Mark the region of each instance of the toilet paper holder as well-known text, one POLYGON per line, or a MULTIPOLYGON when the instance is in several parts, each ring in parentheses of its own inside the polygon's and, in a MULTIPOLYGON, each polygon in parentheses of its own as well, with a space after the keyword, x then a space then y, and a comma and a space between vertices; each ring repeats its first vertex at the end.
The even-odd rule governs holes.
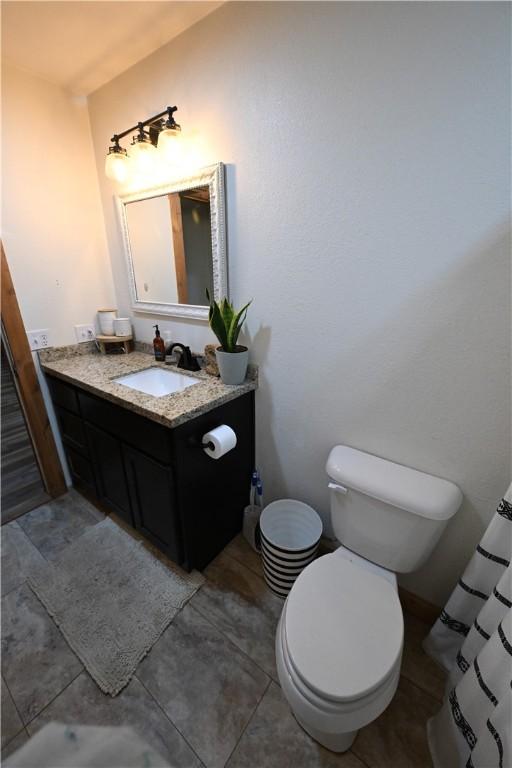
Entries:
POLYGON ((235 431, 228 425, 222 424, 204 433, 201 440, 201 445, 203 450, 210 458, 218 460, 237 446, 237 437, 235 431))

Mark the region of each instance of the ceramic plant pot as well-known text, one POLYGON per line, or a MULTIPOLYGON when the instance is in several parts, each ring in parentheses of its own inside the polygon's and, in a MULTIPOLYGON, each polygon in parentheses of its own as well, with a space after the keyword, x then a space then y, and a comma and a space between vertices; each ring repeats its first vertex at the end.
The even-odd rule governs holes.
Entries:
POLYGON ((216 358, 222 382, 229 385, 235 385, 243 383, 245 379, 248 363, 249 352, 247 347, 237 345, 236 352, 229 353, 224 351, 219 347, 216 350, 216 358))

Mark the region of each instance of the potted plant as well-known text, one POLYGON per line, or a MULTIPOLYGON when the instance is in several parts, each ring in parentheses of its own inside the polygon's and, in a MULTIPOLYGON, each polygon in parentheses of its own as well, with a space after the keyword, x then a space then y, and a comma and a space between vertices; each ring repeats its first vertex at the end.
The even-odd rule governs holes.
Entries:
POLYGON ((216 349, 216 357, 222 382, 231 385, 244 383, 248 362, 248 348, 237 344, 239 334, 246 317, 247 311, 251 302, 249 302, 237 312, 227 298, 223 298, 220 302, 211 299, 207 290, 207 297, 210 304, 209 311, 209 324, 221 345, 216 349))

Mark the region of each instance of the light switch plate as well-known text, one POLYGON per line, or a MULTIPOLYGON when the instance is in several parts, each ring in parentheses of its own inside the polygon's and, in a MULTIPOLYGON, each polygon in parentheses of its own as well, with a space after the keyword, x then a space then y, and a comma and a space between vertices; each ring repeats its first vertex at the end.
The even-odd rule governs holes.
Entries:
POLYGON ((75 336, 78 343, 80 343, 95 340, 95 334, 94 325, 90 324, 79 324, 74 326, 75 336))
POLYGON ((48 348, 52 346, 50 338, 49 329, 41 329, 37 330, 29 331, 27 335, 29 341, 30 347, 32 351, 48 348))

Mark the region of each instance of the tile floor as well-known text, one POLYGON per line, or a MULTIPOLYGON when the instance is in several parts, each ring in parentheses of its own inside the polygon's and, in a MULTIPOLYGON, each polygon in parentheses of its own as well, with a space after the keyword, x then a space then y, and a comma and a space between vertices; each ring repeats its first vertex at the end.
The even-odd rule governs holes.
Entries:
POLYGON ((47 504, 2 527, 2 758, 8 756, 49 720, 87 724, 130 724, 177 768, 366 768, 426 768, 431 765, 426 742, 425 723, 439 708, 443 690, 443 676, 436 665, 423 654, 420 641, 429 628, 411 616, 406 616, 406 639, 401 682, 393 702, 380 718, 360 732, 351 750, 341 756, 328 752, 308 737, 294 721, 278 685, 274 656, 274 632, 283 603, 268 591, 262 579, 260 558, 237 536, 205 571, 207 582, 175 618, 137 670, 130 684, 115 699, 103 694, 93 682, 25 581, 32 567, 44 558, 50 560, 103 516, 74 490, 64 497, 47 504))
POLYGON ((1 499, 0 512, 3 524, 46 502, 49 498, 45 490, 19 399, 11 366, 4 347, 3 338, 0 343, 1 349, 1 393, 0 416, 1 436, 0 459, 2 482, 0 491, 1 499))

